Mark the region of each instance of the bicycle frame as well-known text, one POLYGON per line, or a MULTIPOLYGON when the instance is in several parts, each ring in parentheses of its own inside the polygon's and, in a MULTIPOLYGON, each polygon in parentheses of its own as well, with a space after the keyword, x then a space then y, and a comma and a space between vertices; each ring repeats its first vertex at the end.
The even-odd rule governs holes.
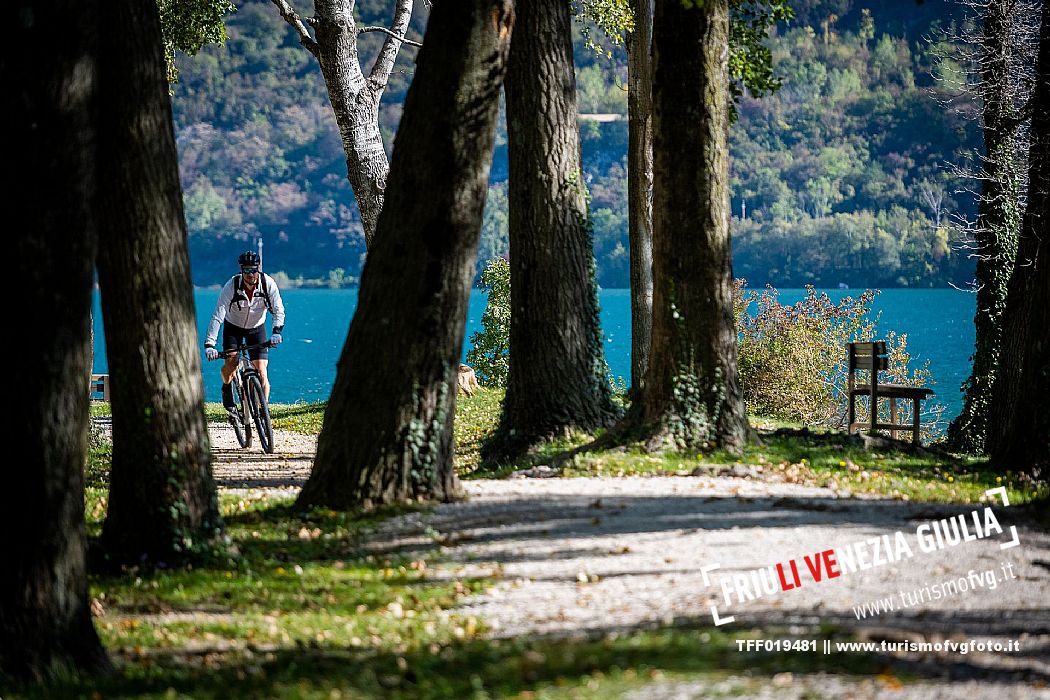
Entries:
POLYGON ((229 358, 239 355, 238 363, 230 381, 238 408, 231 411, 231 422, 240 445, 246 449, 251 443, 251 425, 254 423, 263 451, 271 454, 274 448, 272 428, 267 399, 263 388, 261 375, 258 369, 252 365, 248 352, 253 349, 264 347, 274 347, 267 341, 261 344, 248 346, 246 345, 219 353, 220 357, 229 358))

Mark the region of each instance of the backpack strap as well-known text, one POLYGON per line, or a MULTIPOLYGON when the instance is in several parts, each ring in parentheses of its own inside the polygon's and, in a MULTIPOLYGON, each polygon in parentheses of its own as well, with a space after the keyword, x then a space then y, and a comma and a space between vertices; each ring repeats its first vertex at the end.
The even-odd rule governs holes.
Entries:
MULTIPOLYGON (((265 274, 260 274, 260 283, 257 291, 263 298, 267 309, 272 315, 273 311, 271 297, 267 285, 267 278, 265 274)), ((243 282, 241 274, 235 274, 232 279, 235 285, 235 292, 243 290, 243 282)), ((233 301, 236 297, 236 292, 230 304, 232 310, 233 301)))
POLYGON ((237 297, 237 292, 241 291, 242 285, 242 279, 240 274, 236 274, 230 280, 234 283, 234 292, 232 296, 230 301, 229 310, 232 310, 235 301, 237 297))
POLYGON ((273 310, 271 302, 271 297, 267 285, 267 276, 260 272, 260 283, 258 291, 263 297, 268 311, 272 314, 273 310))

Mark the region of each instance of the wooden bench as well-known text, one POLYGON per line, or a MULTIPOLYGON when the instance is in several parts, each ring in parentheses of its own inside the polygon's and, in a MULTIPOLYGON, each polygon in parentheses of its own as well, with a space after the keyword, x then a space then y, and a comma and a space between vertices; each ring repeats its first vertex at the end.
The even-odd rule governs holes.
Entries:
POLYGON ((110 375, 106 374, 92 374, 89 383, 89 393, 93 395, 100 393, 102 394, 102 401, 110 402, 110 375))
POLYGON ((891 438, 896 439, 898 431, 912 431, 912 443, 920 444, 920 402, 935 393, 927 388, 896 384, 878 384, 878 372, 888 369, 888 359, 885 341, 870 342, 849 343, 849 364, 848 381, 849 413, 848 430, 851 435, 866 426, 872 434, 877 430, 889 430, 891 438), (911 424, 898 424, 897 399, 911 400, 913 409, 911 424), (870 419, 866 422, 856 422, 856 399, 861 396, 870 396, 870 419), (888 398, 890 412, 889 423, 878 423, 878 398, 888 398), (857 381, 856 373, 859 369, 869 371, 868 381, 861 383, 857 381))

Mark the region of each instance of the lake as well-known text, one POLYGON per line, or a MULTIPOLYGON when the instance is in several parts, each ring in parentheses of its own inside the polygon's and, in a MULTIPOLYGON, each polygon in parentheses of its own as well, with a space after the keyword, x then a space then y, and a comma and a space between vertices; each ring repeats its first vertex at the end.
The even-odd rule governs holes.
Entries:
MULTIPOLYGON (((963 398, 958 388, 969 374, 974 341, 975 295, 953 289, 887 289, 875 298, 874 312, 881 312, 879 328, 908 334, 913 363, 929 360, 938 401, 947 407, 945 418, 952 418, 960 412, 963 398)), ((357 299, 357 289, 319 290, 290 289, 283 292, 288 318, 284 344, 270 353, 271 400, 280 403, 326 400, 334 380, 335 366, 342 348, 357 299)), ((607 361, 613 376, 629 378, 631 337, 629 290, 611 289, 600 291, 601 316, 607 361)), ((195 290, 199 334, 202 339, 220 290, 213 288, 195 290)), ((95 298, 95 373, 107 372, 101 314, 97 291, 95 298)), ((475 289, 471 295, 465 349, 469 348, 469 336, 478 329, 485 304, 485 293, 475 289)), ((208 401, 220 401, 218 365, 205 365, 205 388, 208 401)), ((793 303, 803 297, 805 290, 780 290, 781 303, 793 303)), ((826 290, 833 300, 859 295, 860 290, 826 290)))

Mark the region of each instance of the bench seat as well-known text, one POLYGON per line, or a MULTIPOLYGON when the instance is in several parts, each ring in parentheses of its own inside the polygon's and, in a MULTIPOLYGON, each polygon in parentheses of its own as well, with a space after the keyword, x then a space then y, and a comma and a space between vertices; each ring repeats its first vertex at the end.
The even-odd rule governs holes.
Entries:
MULTIPOLYGON (((876 394, 881 397, 910 399, 912 398, 925 399, 934 394, 933 390, 927 388, 896 384, 878 384, 876 387, 876 394)), ((870 395, 871 391, 870 386, 858 386, 851 391, 851 395, 855 396, 864 395, 870 395)))

